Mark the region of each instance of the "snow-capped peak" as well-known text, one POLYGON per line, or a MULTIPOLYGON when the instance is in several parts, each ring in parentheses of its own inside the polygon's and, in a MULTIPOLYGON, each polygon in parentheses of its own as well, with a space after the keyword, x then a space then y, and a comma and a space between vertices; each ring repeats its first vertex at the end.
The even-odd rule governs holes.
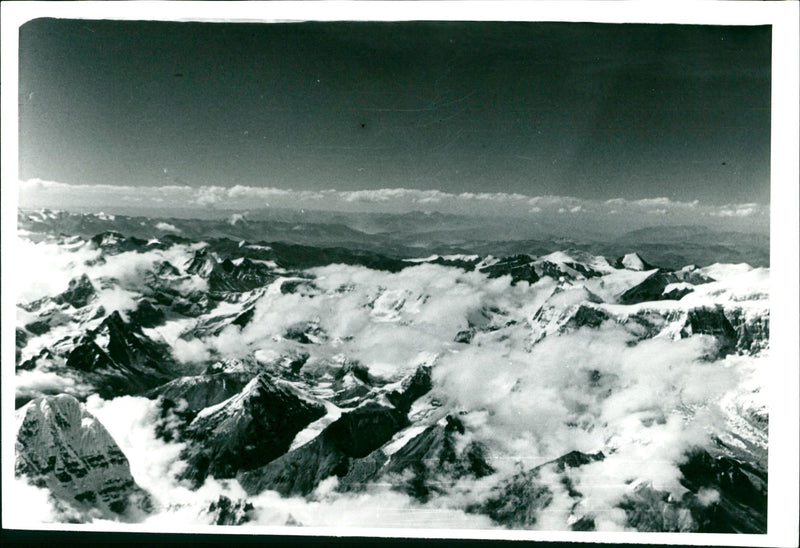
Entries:
POLYGON ((636 253, 629 253, 624 256, 621 261, 622 265, 626 268, 630 270, 642 271, 648 269, 645 264, 644 260, 636 253))

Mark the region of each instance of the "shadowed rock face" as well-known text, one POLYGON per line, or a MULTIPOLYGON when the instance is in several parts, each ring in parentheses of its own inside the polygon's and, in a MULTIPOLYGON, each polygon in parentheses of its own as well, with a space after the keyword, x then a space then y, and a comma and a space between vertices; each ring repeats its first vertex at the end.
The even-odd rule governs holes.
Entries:
POLYGON ((149 245, 148 241, 134 236, 125 236, 117 231, 110 230, 97 234, 91 238, 90 243, 95 247, 103 250, 104 254, 109 255, 114 255, 125 252, 134 251, 139 252, 149 248, 164 248, 164 244, 149 245))
POLYGON ((726 455, 713 456, 705 450, 695 450, 690 453, 687 460, 680 468, 683 475, 682 484, 689 489, 692 496, 684 495, 684 499, 696 523, 696 529, 701 532, 746 533, 767 533, 767 472, 756 464, 745 463, 726 455), (718 493, 709 501, 703 501, 696 495, 702 491, 718 493))
POLYGON ((716 338, 719 343, 719 356, 723 356, 731 352, 735 351, 738 339, 736 331, 728 320, 721 306, 715 307, 702 307, 693 309, 688 312, 687 319, 680 335, 684 337, 700 334, 710 335, 716 338))
POLYGON ((769 315, 759 315, 752 317, 748 317, 739 309, 732 309, 725 312, 726 318, 736 334, 736 348, 739 353, 750 354, 755 354, 768 347, 769 343, 770 330, 769 319, 769 315))
POLYGON ((209 288, 212 292, 239 292, 248 291, 258 287, 262 287, 272 282, 275 278, 271 268, 264 264, 254 262, 245 257, 238 265, 228 258, 220 262, 205 248, 195 252, 194 257, 186 264, 186 271, 190 274, 196 274, 208 280, 209 288))
POLYGON ((655 489, 648 483, 641 484, 626 495, 619 505, 626 513, 628 523, 640 531, 736 533, 755 534, 767 533, 767 488, 766 453, 761 457, 717 440, 716 445, 708 449, 696 448, 686 453, 686 459, 679 467, 682 475, 680 482, 688 491, 679 498, 672 497, 668 492, 655 489))
POLYGON ((162 324, 165 322, 165 313, 159 308, 155 307, 151 301, 147 299, 142 299, 138 304, 136 309, 128 314, 131 322, 136 325, 147 328, 152 328, 162 324))
POLYGON ((340 481, 338 487, 340 491, 360 490, 368 481, 393 475, 390 481, 396 488, 400 489, 421 502, 425 502, 435 493, 442 493, 457 479, 467 476, 479 478, 492 474, 494 470, 486 461, 488 451, 482 444, 472 441, 461 448, 457 437, 464 434, 464 426, 458 418, 448 414, 445 426, 437 424, 428 427, 391 456, 391 461, 380 449, 357 462, 340 481))
MULTIPOLYGON (((623 304, 633 304, 643 302, 663 300, 668 297, 664 295, 665 288, 671 283, 678 281, 676 277, 670 273, 664 272, 659 270, 650 275, 642 282, 626 291, 620 296, 619 301, 623 304)), ((678 293, 674 293, 669 297, 678 297, 678 293)))
POLYGON ((526 281, 532 284, 539 280, 540 278, 536 271, 532 262, 532 258, 527 255, 521 254, 516 256, 507 257, 490 266, 479 269, 481 272, 486 273, 489 278, 497 278, 506 275, 510 275, 512 280, 512 286, 520 281, 526 281))
POLYGON ((369 402, 343 415, 334 422, 325 430, 324 434, 341 452, 350 457, 363 457, 390 440, 393 435, 407 424, 407 419, 403 411, 373 402, 369 402))
POLYGON ((413 375, 403 380, 400 389, 388 393, 387 397, 396 408, 406 413, 409 411, 414 401, 431 390, 432 386, 431 366, 420 366, 413 375))
POLYGON ((242 292, 267 285, 276 278, 269 267, 260 263, 255 263, 246 258, 238 265, 227 259, 215 265, 208 277, 209 287, 212 291, 223 291, 242 292))
POLYGON ((185 476, 200 485, 208 474, 218 478, 231 478, 239 471, 252 469, 266 464, 286 452, 297 433, 311 423, 325 414, 324 406, 300 398, 293 390, 284 385, 272 382, 266 375, 258 375, 239 393, 208 412, 199 414, 187 429, 186 436, 189 446, 183 456, 190 463, 185 476))
POLYGON ((285 496, 310 494, 324 479, 333 476, 342 477, 348 472, 350 459, 336 445, 333 440, 323 434, 301 447, 282 456, 259 469, 241 472, 237 475, 237 479, 248 495, 254 495, 268 489, 276 491, 285 496))
POLYGON ((100 396, 106 398, 129 394, 137 394, 168 381, 176 375, 174 370, 176 365, 167 346, 154 341, 145 335, 137 325, 125 322, 117 311, 104 319, 99 328, 87 332, 70 353, 66 362, 67 367, 80 371, 95 385, 100 396))
POLYGON ((331 424, 314 440, 280 457, 262 468, 239 474, 237 479, 248 494, 255 494, 267 489, 275 490, 284 495, 308 495, 322 480, 334 475, 341 477, 346 475, 352 463, 368 455, 389 441, 393 435, 407 425, 408 419, 403 411, 373 402, 369 402, 341 416, 331 424))
POLYGON ((127 459, 103 425, 74 398, 66 395, 39 397, 15 412, 19 427, 16 442, 15 475, 27 477, 34 485, 48 488, 54 497, 71 506, 86 511, 91 508, 99 510, 106 519, 130 518, 138 510, 148 510, 150 497, 133 481, 127 459))
POLYGON ((186 411, 196 414, 203 409, 220 403, 240 393, 252 378, 249 373, 235 372, 222 372, 186 377, 181 377, 147 392, 145 396, 153 398, 161 396, 166 400, 177 402, 182 401, 186 402, 186 411))
POLYGON ((81 277, 73 279, 69 282, 68 289, 59 295, 54 300, 58 303, 67 303, 76 308, 80 308, 87 305, 97 295, 93 285, 85 273, 81 277))

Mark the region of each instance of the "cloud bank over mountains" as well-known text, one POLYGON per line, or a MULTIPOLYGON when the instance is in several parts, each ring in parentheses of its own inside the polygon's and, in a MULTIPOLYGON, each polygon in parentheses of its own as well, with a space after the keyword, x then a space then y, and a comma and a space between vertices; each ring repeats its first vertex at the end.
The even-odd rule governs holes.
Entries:
POLYGON ((516 193, 490 192, 475 193, 471 192, 449 193, 434 189, 387 188, 363 190, 299 190, 237 185, 230 187, 211 185, 196 187, 186 185, 142 186, 106 184, 98 185, 71 184, 34 179, 19 182, 20 207, 107 208, 124 204, 131 207, 154 208, 180 207, 198 210, 241 210, 265 208, 302 208, 312 210, 383 212, 400 213, 419 210, 472 215, 533 217, 550 214, 577 217, 643 216, 678 223, 746 219, 748 223, 769 221, 769 206, 755 203, 714 205, 665 197, 638 199, 615 198, 606 200, 595 200, 564 196, 532 196, 516 193))

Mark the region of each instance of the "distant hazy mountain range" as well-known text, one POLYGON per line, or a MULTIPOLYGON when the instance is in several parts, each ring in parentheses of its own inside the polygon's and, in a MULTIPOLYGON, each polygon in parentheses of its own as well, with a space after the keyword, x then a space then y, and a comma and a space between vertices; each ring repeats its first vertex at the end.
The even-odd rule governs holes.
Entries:
POLYGON ((410 258, 434 254, 479 254, 500 256, 527 253, 536 255, 564 249, 576 249, 614 258, 635 249, 655 263, 668 268, 679 268, 687 264, 707 265, 718 262, 731 263, 744 262, 753 266, 769 266, 769 238, 768 234, 711 230, 704 226, 654 226, 616 234, 576 227, 566 231, 551 223, 511 218, 461 216, 439 213, 412 212, 407 214, 314 212, 301 213, 289 209, 244 215, 235 213, 219 218, 200 219, 135 217, 120 215, 84 214, 45 210, 42 214, 25 221, 35 233, 41 231, 91 236, 108 229, 146 239, 168 235, 192 239, 215 238, 269 242, 275 241, 305 245, 368 250, 396 258, 410 258))

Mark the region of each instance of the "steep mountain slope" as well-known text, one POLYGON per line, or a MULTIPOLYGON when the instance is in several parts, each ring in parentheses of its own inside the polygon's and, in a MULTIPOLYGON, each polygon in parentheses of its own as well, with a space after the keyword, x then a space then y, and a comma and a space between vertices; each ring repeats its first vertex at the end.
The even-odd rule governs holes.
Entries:
POLYGON ((175 376, 175 364, 166 345, 155 341, 144 335, 138 326, 125 322, 116 310, 104 319, 97 328, 87 331, 80 339, 68 355, 65 363, 66 367, 82 372, 84 377, 97 387, 98 392, 103 398, 127 394, 139 393, 164 383, 175 376))
POLYGON ((150 508, 147 494, 138 487, 131 475, 128 460, 100 422, 71 396, 59 395, 34 399, 16 412, 17 426, 15 474, 26 478, 35 485, 46 487, 59 502, 77 509, 88 517, 93 516, 109 519, 135 519, 150 508))
POLYGON ((200 411, 186 429, 184 436, 190 443, 184 457, 190 465, 186 475, 199 485, 208 474, 218 478, 230 478, 239 471, 252 469, 269 462, 287 451, 296 434, 306 426, 325 414, 323 405, 304 398, 287 384, 275 382, 262 373, 248 383, 238 394, 218 404, 209 406, 200 411))

